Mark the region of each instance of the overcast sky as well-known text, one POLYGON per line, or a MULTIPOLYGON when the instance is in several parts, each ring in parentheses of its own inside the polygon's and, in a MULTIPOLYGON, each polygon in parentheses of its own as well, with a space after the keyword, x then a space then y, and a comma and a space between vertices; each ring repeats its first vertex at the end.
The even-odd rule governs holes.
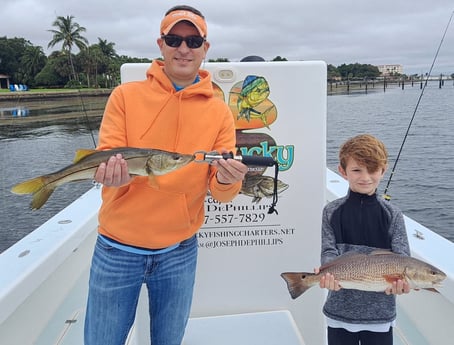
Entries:
MULTIPOLYGON (((246 55, 262 55, 267 61, 279 56, 292 60, 323 60, 337 67, 343 63, 380 64, 402 64, 406 74, 428 72, 454 8, 454 0, 260 0, 188 0, 184 1, 162 0, 2 0, 0 28, 0 36, 25 38, 35 45, 42 46, 46 55, 61 48, 47 49, 48 42, 53 38, 49 31, 57 16, 73 15, 77 23, 86 28, 85 36, 91 44, 97 43, 99 38, 115 43, 114 47, 119 55, 153 58, 161 56, 156 44, 161 19, 168 8, 183 3, 196 7, 205 15, 208 25, 208 39, 212 45, 206 58, 227 58, 231 61, 238 61, 246 55)), ((449 28, 435 64, 434 73, 454 73, 454 18, 449 28)))

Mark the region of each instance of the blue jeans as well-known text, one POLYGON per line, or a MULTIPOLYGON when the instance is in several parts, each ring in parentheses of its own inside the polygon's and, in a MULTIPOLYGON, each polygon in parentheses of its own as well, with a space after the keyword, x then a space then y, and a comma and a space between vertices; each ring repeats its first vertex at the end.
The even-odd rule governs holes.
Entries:
POLYGON ((152 255, 143 255, 130 253, 111 247, 98 238, 92 260, 92 264, 90 272, 89 289, 85 323, 84 336, 85 345, 123 345, 134 322, 138 300, 142 284, 146 284, 148 290, 150 319, 151 345, 180 345, 184 334, 190 311, 192 299, 197 258, 197 238, 194 236, 181 243, 179 247, 167 253, 152 255))

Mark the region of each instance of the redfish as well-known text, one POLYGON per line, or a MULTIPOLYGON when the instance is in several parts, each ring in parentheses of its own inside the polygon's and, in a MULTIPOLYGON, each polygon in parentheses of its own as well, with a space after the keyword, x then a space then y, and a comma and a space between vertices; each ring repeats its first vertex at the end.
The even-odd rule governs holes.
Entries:
POLYGON ((319 284, 321 277, 327 273, 331 273, 343 289, 354 289, 366 291, 384 292, 392 283, 398 280, 406 281, 412 289, 431 289, 440 286, 440 283, 446 278, 446 274, 437 268, 429 264, 415 258, 386 251, 375 251, 369 254, 349 253, 342 255, 325 265, 321 267, 318 274, 305 272, 285 272, 280 275, 286 281, 289 292, 293 299, 298 297, 311 287, 319 284))

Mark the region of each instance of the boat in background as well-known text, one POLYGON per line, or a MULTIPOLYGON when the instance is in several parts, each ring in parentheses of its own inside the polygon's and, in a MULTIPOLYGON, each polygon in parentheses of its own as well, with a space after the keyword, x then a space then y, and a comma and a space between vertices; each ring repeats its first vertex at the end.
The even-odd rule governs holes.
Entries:
MULTIPOLYGON (((261 77, 268 83, 270 92, 262 104, 264 108, 253 108, 266 116, 255 118, 257 124, 270 113, 275 117, 274 122, 262 122, 264 128, 241 130, 260 138, 258 142, 242 146, 242 153, 257 152, 274 154, 283 167, 278 177, 290 186, 279 194, 278 215, 267 215, 268 198, 253 203, 250 196, 241 194, 232 203, 220 204, 206 196, 206 221, 199 233, 199 263, 192 311, 183 345, 225 345, 234 343, 240 345, 325 344, 325 322, 321 311, 326 290, 312 288, 297 300, 292 300, 280 275, 282 271, 309 269, 318 266, 320 251, 320 233, 321 211, 325 203, 345 195, 349 186, 340 176, 326 168, 326 65, 322 62, 252 62, 211 64, 203 66, 211 71, 219 92, 235 111, 242 94, 242 86, 261 77)), ((93 188, 0 255, 0 343, 7 345, 83 344, 83 324, 88 285, 88 277, 92 253, 97 234, 97 215, 101 201, 99 188, 93 188)), ((394 333, 396 345, 449 344, 453 335, 451 329, 454 319, 454 244, 405 216, 412 255, 441 269, 448 276, 438 292, 416 291, 398 297, 397 323, 394 333)), ((142 293, 135 323, 126 344, 146 345, 149 341, 146 293, 142 293)), ((122 82, 143 79, 147 64, 134 64, 122 67, 122 82)))

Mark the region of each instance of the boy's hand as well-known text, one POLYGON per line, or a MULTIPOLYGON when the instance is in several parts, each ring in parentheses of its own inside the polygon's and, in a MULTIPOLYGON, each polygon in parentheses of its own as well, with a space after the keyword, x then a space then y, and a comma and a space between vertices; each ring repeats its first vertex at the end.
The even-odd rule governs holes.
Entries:
POLYGON ((389 295, 391 294, 398 295, 409 293, 411 289, 407 281, 398 279, 400 280, 398 280, 393 282, 391 287, 388 287, 385 291, 386 294, 389 295))
MULTIPOLYGON (((338 281, 334 279, 334 275, 333 275, 329 273, 324 274, 326 275, 321 276, 319 284, 320 288, 325 288, 329 290, 335 291, 339 291, 341 288, 338 281)), ((313 273, 318 274, 319 272, 319 268, 315 268, 313 273)))

